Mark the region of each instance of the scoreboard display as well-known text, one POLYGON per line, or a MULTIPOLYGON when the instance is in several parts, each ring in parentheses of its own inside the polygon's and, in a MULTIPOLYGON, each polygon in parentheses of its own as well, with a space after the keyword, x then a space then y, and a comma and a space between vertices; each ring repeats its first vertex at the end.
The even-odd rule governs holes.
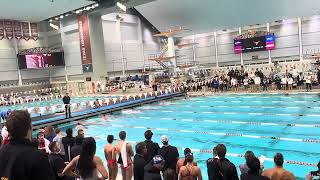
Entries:
POLYGON ((274 34, 268 34, 268 35, 256 37, 247 38, 243 39, 234 39, 234 51, 236 54, 250 52, 260 51, 267 50, 271 50, 275 48, 275 38, 274 34))

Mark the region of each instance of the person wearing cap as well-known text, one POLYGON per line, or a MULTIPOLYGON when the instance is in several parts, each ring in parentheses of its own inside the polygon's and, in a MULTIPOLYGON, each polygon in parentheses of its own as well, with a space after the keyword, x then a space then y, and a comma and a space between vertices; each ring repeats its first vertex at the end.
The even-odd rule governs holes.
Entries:
POLYGON ((189 179, 196 180, 202 180, 202 176, 200 168, 194 165, 193 158, 193 154, 190 152, 185 155, 185 161, 184 166, 181 167, 179 173, 178 179, 181 180, 191 180, 189 179))
POLYGON ((306 178, 307 180, 311 180, 315 177, 320 177, 320 160, 317 165, 318 169, 317 171, 312 171, 308 174, 306 178))
POLYGON ((158 144, 158 143, 153 142, 151 139, 153 135, 152 131, 150 130, 146 130, 148 131, 145 131, 144 135, 146 140, 144 141, 146 145, 147 151, 146 160, 147 162, 151 161, 154 156, 159 154, 159 150, 160 148, 158 144))
MULTIPOLYGON (((177 162, 176 169, 176 173, 179 174, 180 168, 184 165, 186 161, 185 158, 179 158, 179 160, 177 162)), ((184 153, 185 157, 188 153, 191 153, 191 149, 189 148, 185 148, 184 153)), ((193 161, 193 165, 196 166, 197 166, 197 163, 193 161)))
POLYGON ((117 154, 115 146, 113 146, 114 136, 112 135, 108 135, 107 140, 108 144, 106 146, 105 144, 104 151, 105 157, 107 161, 109 172, 109 179, 111 180, 115 180, 117 176, 118 172, 118 167, 116 158, 117 154))
POLYGON ((275 167, 270 169, 265 170, 262 174, 262 176, 266 176, 272 180, 276 180, 281 179, 282 176, 285 176, 287 180, 294 180, 296 179, 294 175, 290 172, 286 170, 283 168, 284 158, 282 154, 280 153, 276 153, 274 157, 274 161, 275 167))
POLYGON ((161 174, 160 173, 163 168, 165 164, 165 162, 164 158, 160 155, 156 155, 156 156, 152 158, 152 159, 144 168, 144 180, 162 180, 161 174))
POLYGON ((179 154, 177 148, 168 144, 169 140, 167 136, 166 135, 162 135, 164 136, 161 136, 161 141, 163 144, 159 151, 159 155, 160 155, 164 158, 165 162, 164 168, 163 169, 164 179, 168 179, 166 177, 166 174, 174 174, 174 179, 177 179, 176 168, 177 162, 179 158, 179 154), (174 172, 171 172, 172 171, 174 172))

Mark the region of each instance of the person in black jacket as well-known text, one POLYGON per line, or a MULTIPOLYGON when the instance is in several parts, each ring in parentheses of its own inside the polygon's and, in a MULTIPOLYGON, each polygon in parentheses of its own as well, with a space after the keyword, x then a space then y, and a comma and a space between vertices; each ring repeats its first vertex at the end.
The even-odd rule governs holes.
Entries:
POLYGON ((214 154, 214 158, 211 158, 207 160, 207 165, 208 179, 211 180, 237 180, 239 179, 235 165, 225 158, 226 152, 227 151, 225 145, 221 144, 218 144, 213 150, 214 154))
POLYGON ((241 180, 270 180, 269 178, 265 176, 261 176, 260 169, 260 162, 258 158, 254 157, 250 159, 249 159, 247 163, 248 168, 249 168, 248 172, 243 174, 240 176, 241 180))
POLYGON ((64 147, 65 151, 65 160, 69 162, 73 159, 71 159, 71 153, 70 155, 71 151, 70 153, 72 147, 73 147, 75 143, 75 139, 72 134, 73 134, 73 130, 70 128, 69 127, 66 131, 67 136, 62 138, 62 143, 64 147))
POLYGON ((42 152, 33 146, 30 141, 32 136, 32 127, 30 114, 26 111, 21 110, 17 111, 13 111, 8 117, 7 122, 7 129, 10 135, 10 143, 4 146, 0 150, 0 179, 7 180, 53 180, 55 179, 50 167, 48 157, 42 152))
POLYGON ((179 154, 177 148, 168 144, 169 139, 168 138, 166 135, 161 136, 161 138, 163 145, 159 151, 159 155, 160 155, 164 158, 165 162, 163 170, 164 179, 167 179, 166 175, 170 175, 170 177, 173 173, 173 179, 177 179, 176 168, 177 162, 179 158, 179 154))
POLYGON ((70 102, 70 96, 68 94, 67 92, 63 98, 63 102, 65 105, 66 120, 68 118, 68 114, 70 119, 71 117, 70 102))
POLYGON ((162 156, 158 155, 156 155, 144 168, 144 179, 147 180, 162 180, 161 174, 160 173, 164 166, 165 162, 162 156))
POLYGON ((141 142, 136 145, 136 154, 135 154, 133 163, 134 165, 134 180, 144 180, 144 168, 146 164, 145 156, 147 152, 146 144, 143 142, 141 142))
POLYGON ((151 161, 154 156, 159 154, 159 150, 160 148, 158 144, 158 143, 153 142, 151 139, 153 135, 152 131, 151 130, 147 130, 144 134, 146 140, 144 141, 146 145, 147 150, 146 161, 149 162, 151 161))
POLYGON ((70 156, 71 158, 69 159, 72 159, 77 156, 80 155, 81 151, 81 146, 84 139, 84 137, 80 135, 76 136, 75 140, 75 144, 72 148, 71 146, 70 152, 70 156))

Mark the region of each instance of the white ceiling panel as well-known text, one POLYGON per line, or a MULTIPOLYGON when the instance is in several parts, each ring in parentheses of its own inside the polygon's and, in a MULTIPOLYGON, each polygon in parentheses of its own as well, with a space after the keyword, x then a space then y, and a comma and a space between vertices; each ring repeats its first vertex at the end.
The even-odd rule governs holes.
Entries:
POLYGON ((272 21, 303 16, 311 16, 320 13, 320 0, 158 0, 135 7, 143 15, 156 27, 160 30, 165 30, 171 27, 183 26, 192 29, 194 33, 199 33, 220 30, 226 28, 230 28, 255 24, 260 23, 272 22, 272 21))

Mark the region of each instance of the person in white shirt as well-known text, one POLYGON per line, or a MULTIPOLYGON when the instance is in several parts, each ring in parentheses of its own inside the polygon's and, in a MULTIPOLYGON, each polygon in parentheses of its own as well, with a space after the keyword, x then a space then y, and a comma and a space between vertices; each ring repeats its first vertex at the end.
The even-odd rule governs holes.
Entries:
POLYGON ((57 128, 55 131, 56 135, 57 136, 53 138, 53 141, 57 142, 57 146, 58 146, 60 151, 57 153, 63 156, 65 156, 65 152, 64 147, 62 141, 63 136, 64 138, 63 134, 60 129, 57 128))
POLYGON ((288 90, 292 90, 293 88, 293 80, 292 76, 289 76, 288 80, 287 78, 288 86, 288 90))
POLYGON ((311 74, 309 74, 305 77, 306 87, 307 93, 310 89, 311 92, 312 87, 311 86, 312 82, 312 78, 311 74))
POLYGON ((284 75, 281 79, 281 84, 282 90, 286 90, 287 82, 287 77, 284 75))
POLYGON ((261 83, 261 80, 259 76, 257 76, 254 78, 254 82, 256 87, 256 91, 258 91, 260 87, 261 83))
POLYGON ((236 78, 232 78, 231 81, 231 85, 234 91, 238 91, 238 86, 237 79, 236 78))

